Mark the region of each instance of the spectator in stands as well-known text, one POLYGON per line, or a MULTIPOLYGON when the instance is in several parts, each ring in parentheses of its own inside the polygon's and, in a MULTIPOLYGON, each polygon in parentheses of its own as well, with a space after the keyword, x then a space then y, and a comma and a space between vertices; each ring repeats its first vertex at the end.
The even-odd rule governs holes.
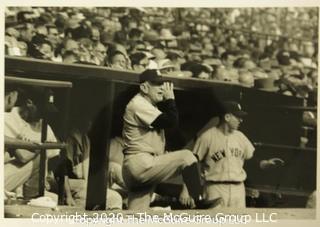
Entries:
POLYGON ((56 49, 61 42, 62 41, 59 35, 59 34, 58 30, 56 26, 52 24, 47 25, 46 27, 48 31, 47 39, 50 41, 54 49, 56 49))
POLYGON ((30 49, 28 49, 29 53, 28 52, 29 56, 34 58, 46 60, 52 60, 53 56, 53 51, 52 46, 50 42, 46 37, 47 36, 40 34, 38 34, 34 36, 31 41, 30 49))
POLYGON ((20 41, 19 40, 18 45, 20 52, 20 56, 25 57, 27 56, 28 51, 28 47, 27 43, 23 42, 24 41, 20 41))
POLYGON ((217 68, 214 75, 214 79, 221 80, 219 81, 231 82, 231 78, 229 76, 228 72, 225 68, 224 66, 221 66, 217 67, 217 68))
POLYGON ((127 33, 124 31, 116 31, 114 34, 114 40, 113 38, 114 43, 116 43, 124 46, 125 48, 127 45, 127 33))
POLYGON ((93 48, 93 53, 92 58, 93 62, 97 65, 102 66, 104 65, 105 58, 107 57, 107 50, 106 48, 102 43, 98 42, 93 48))
POLYGON ((71 13, 68 20, 68 27, 65 31, 65 37, 71 38, 77 40, 83 38, 90 38, 91 36, 91 31, 89 27, 84 23, 85 17, 82 13, 71 13))
POLYGON ((107 66, 112 67, 110 68, 121 69, 127 69, 127 61, 126 57, 122 52, 118 51, 115 51, 108 54, 108 61, 107 66))
POLYGON ((100 32, 98 27, 94 26, 91 28, 91 39, 94 43, 94 45, 98 45, 96 44, 100 43, 100 32))
POLYGON ((63 59, 63 63, 67 63, 69 64, 76 63, 80 61, 80 59, 77 54, 71 51, 68 51, 64 52, 64 53, 62 57, 63 59))
POLYGON ((143 39, 143 33, 140 29, 134 28, 133 28, 129 31, 128 36, 130 41, 142 41, 143 39))
POLYGON ((167 58, 170 60, 174 67, 176 71, 180 71, 181 69, 181 64, 185 63, 186 61, 183 55, 178 51, 169 51, 167 54, 167 58))
POLYGON ((21 56, 19 45, 19 43, 17 39, 19 34, 17 34, 18 32, 17 30, 11 27, 6 29, 5 37, 5 41, 6 53, 7 54, 10 56, 21 56))
POLYGON ((145 51, 147 50, 147 46, 145 42, 144 41, 136 40, 138 41, 133 41, 129 43, 128 51, 129 53, 133 53, 138 52, 145 51))
POLYGON ((213 51, 214 56, 221 58, 222 55, 225 51, 226 53, 226 50, 224 46, 224 43, 219 44, 221 45, 215 45, 213 51))
POLYGON ((193 62, 187 62, 181 65, 181 70, 188 71, 192 72, 192 77, 202 79, 210 79, 212 71, 206 66, 205 65, 193 62))
POLYGON ((313 87, 316 91, 316 89, 318 86, 318 73, 317 69, 313 68, 312 68, 308 74, 309 75, 307 75, 310 80, 310 82, 313 87))
POLYGON ((46 26, 48 33, 46 36, 47 38, 47 40, 49 40, 52 46, 53 52, 53 54, 52 61, 57 62, 62 62, 61 49, 62 44, 62 40, 59 34, 57 27, 53 24, 47 24, 46 26))
POLYGON ((303 42, 301 54, 301 58, 300 56, 301 61, 305 67, 314 68, 318 67, 317 66, 316 61, 317 63, 316 57, 317 59, 317 55, 315 45, 311 42, 303 42))
POLYGON ((67 26, 68 14, 65 12, 61 12, 61 11, 56 13, 54 23, 58 30, 60 35, 63 36, 64 36, 64 31, 67 26))
POLYGON ((88 38, 81 38, 78 40, 79 46, 79 53, 80 61, 83 62, 91 63, 95 63, 93 59, 93 41, 88 38))
POLYGON ((254 85, 254 78, 252 72, 251 72, 247 70, 241 69, 243 70, 239 70, 239 83, 245 86, 249 87, 253 87, 254 85))
POLYGON ((234 68, 234 61, 235 63, 237 53, 235 52, 227 51, 223 53, 221 57, 222 62, 225 67, 225 70, 227 70, 229 75, 228 75, 232 82, 238 82, 238 79, 239 77, 237 69, 234 68))
POLYGON ((19 40, 23 41, 27 43, 29 45, 32 39, 32 38, 35 34, 35 32, 33 24, 29 23, 25 23, 20 26, 18 26, 18 31, 19 29, 20 35, 19 40))
POLYGON ((264 54, 260 55, 260 56, 258 60, 258 67, 259 67, 266 71, 270 72, 272 69, 272 65, 273 63, 270 57, 265 54, 264 54))
POLYGON ((7 27, 5 30, 5 35, 13 37, 16 39, 19 39, 20 35, 19 31, 15 28, 10 26, 11 27, 7 27))
POLYGON ((157 63, 161 60, 165 59, 166 58, 166 54, 164 50, 162 49, 164 48, 158 47, 154 47, 151 51, 151 52, 155 57, 154 61, 157 63))
POLYGON ((63 43, 62 49, 61 52, 63 54, 65 53, 63 52, 70 51, 74 53, 80 57, 80 50, 78 42, 73 39, 66 39, 63 43))
POLYGON ((158 68, 161 74, 167 75, 171 73, 172 72, 174 72, 175 68, 171 61, 169 59, 165 58, 166 59, 159 60, 158 63, 158 68))
POLYGON ((229 51, 235 51, 239 50, 238 43, 237 39, 235 38, 236 37, 230 36, 226 38, 226 49, 229 51))
POLYGON ((221 60, 224 66, 228 68, 233 68, 233 65, 236 59, 236 55, 235 57, 236 54, 233 52, 228 51, 224 52, 221 56, 221 60))
POLYGON ((309 95, 307 94, 313 90, 312 85, 308 79, 308 76, 300 68, 301 66, 300 61, 300 57, 297 52, 287 51, 280 51, 277 55, 277 59, 281 67, 282 73, 280 80, 280 88, 282 93, 288 95, 292 95, 305 98, 309 95))
POLYGON ((133 70, 140 73, 144 71, 148 67, 149 63, 149 60, 146 54, 142 52, 137 52, 130 55, 131 65, 133 70))
POLYGON ((36 24, 35 29, 36 34, 41 34, 45 36, 49 35, 48 34, 48 30, 47 27, 43 24, 36 24))
POLYGON ((248 71, 253 69, 256 68, 256 64, 250 59, 245 57, 241 57, 237 59, 236 59, 233 65, 236 68, 248 70, 248 71))

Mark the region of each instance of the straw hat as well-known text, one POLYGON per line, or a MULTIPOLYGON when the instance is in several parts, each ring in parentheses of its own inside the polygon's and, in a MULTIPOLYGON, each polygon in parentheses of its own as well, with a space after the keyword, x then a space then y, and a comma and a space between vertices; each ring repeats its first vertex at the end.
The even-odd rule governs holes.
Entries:
POLYGON ((263 78, 259 79, 255 79, 254 83, 254 87, 257 89, 258 89, 266 91, 270 91, 274 92, 279 90, 279 87, 275 86, 274 81, 275 83, 275 79, 271 78, 263 78))
POLYGON ((162 29, 161 29, 160 33, 159 40, 172 40, 176 39, 176 36, 173 35, 170 29, 164 28, 162 29))
POLYGON ((158 69, 162 70, 163 69, 174 68, 174 66, 171 61, 172 60, 166 59, 162 59, 158 61, 158 69))

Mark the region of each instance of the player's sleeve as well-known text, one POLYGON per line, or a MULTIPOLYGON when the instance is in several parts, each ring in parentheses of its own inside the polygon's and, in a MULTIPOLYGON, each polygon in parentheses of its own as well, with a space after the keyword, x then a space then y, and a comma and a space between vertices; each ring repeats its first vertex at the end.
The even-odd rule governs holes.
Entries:
POLYGON ((151 124, 154 128, 159 129, 171 128, 177 126, 178 124, 179 119, 178 117, 178 113, 175 102, 173 99, 169 99, 161 103, 161 107, 162 112, 151 124))
POLYGON ((142 124, 148 127, 152 127, 152 122, 162 113, 160 110, 155 107, 151 105, 144 105, 143 103, 140 105, 136 105, 136 108, 131 109, 131 110, 133 113, 138 119, 142 124))
POLYGON ((193 149, 193 153, 198 157, 199 161, 202 161, 205 157, 207 154, 209 150, 210 139, 210 135, 207 130, 207 132, 204 133, 200 135, 197 139, 193 149))
POLYGON ((17 119, 15 119, 12 112, 9 112, 4 114, 4 126, 5 124, 4 131, 4 135, 11 138, 17 138, 17 136, 24 130, 21 130, 21 126, 20 128, 17 119))
POLYGON ((252 158, 255 148, 254 147, 250 140, 242 133, 240 133, 242 144, 244 151, 244 157, 245 159, 249 159, 252 158))
POLYGON ((57 142, 57 140, 51 127, 49 126, 51 125, 47 125, 47 142, 57 142))

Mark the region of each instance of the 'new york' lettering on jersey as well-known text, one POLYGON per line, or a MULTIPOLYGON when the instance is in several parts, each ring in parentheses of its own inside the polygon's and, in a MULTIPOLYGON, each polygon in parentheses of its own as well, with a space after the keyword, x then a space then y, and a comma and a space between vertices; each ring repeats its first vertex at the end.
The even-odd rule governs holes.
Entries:
MULTIPOLYGON (((244 152, 238 148, 236 147, 231 147, 233 148, 229 148, 230 154, 232 156, 236 158, 240 158, 240 159, 244 160, 245 156, 244 158, 244 152)), ((211 157, 215 162, 219 161, 224 158, 226 157, 226 151, 224 150, 220 150, 216 152, 211 155, 211 157)))
POLYGON ((198 156, 200 161, 201 161, 204 172, 205 180, 208 181, 244 181, 246 178, 246 174, 243 168, 244 161, 251 158, 254 152, 254 148, 252 144, 246 136, 240 131, 236 130, 232 133, 228 135, 223 134, 218 128, 214 127, 206 131, 197 139, 193 152, 198 156))

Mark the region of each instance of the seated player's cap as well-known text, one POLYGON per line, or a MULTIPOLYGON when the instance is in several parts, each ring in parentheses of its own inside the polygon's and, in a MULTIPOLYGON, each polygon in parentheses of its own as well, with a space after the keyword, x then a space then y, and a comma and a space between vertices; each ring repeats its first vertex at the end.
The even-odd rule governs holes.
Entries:
POLYGON ((243 111, 240 104, 236 102, 232 101, 225 101, 227 102, 223 102, 223 110, 225 114, 228 113, 230 113, 236 116, 241 118, 246 116, 247 114, 247 112, 243 111))
POLYGON ((162 76, 159 70, 153 69, 148 69, 141 73, 139 79, 140 83, 146 82, 146 81, 150 82, 154 84, 163 84, 165 82, 169 82, 171 81, 167 78, 162 76))
POLYGON ((59 111, 57 107, 54 103, 54 95, 53 91, 49 90, 46 91, 43 87, 29 86, 25 86, 21 88, 17 102, 17 106, 21 105, 26 102, 26 100, 30 99, 37 107, 40 115, 47 114, 58 113, 59 111), (49 96, 49 100, 48 102, 44 102, 44 94, 45 96, 47 92, 49 96))

